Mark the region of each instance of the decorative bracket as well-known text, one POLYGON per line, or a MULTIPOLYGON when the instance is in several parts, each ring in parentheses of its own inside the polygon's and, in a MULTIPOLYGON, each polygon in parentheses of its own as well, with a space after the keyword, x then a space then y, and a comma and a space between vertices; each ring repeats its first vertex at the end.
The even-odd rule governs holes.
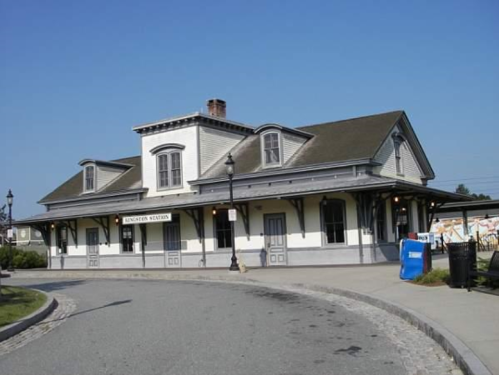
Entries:
POLYGON ((249 216, 249 208, 248 203, 237 203, 239 204, 234 204, 235 209, 240 213, 243 220, 244 227, 246 235, 248 240, 250 239, 250 235, 249 216))
POLYGON ((39 224, 31 224, 30 226, 36 230, 40 231, 41 234, 44 242, 47 247, 51 247, 51 234, 50 223, 41 223, 39 224))
POLYGON ((72 220, 63 221, 63 224, 64 222, 71 233, 76 249, 78 247, 78 243, 77 226, 77 220, 76 219, 72 220))
POLYGON ((94 221, 101 226, 104 232, 104 233, 108 247, 111 245, 110 242, 110 238, 109 221, 109 217, 107 216, 103 216, 105 217, 92 217, 93 222, 94 221))
POLYGON ((290 204, 295 208, 297 214, 301 232, 303 238, 305 238, 305 223, 304 206, 304 202, 303 198, 299 197, 301 198, 291 198, 287 199, 290 204))
POLYGON ((428 233, 431 229, 431 227, 436 211, 445 203, 441 202, 439 203, 435 203, 433 207, 431 207, 431 203, 427 205, 428 212, 432 212, 429 215, 429 217, 427 225, 427 229, 428 233))
POLYGON ((357 209, 360 225, 364 232, 365 233, 373 233, 374 216, 376 208, 375 200, 371 194, 361 193, 353 193, 352 195, 357 205, 357 209))
POLYGON ((352 195, 357 204, 357 209, 360 223, 365 233, 372 234, 374 233, 374 224, 377 217, 378 212, 382 207, 383 203, 387 200, 391 198, 392 195, 390 194, 384 196, 382 193, 372 194, 374 193, 353 193, 352 195))
POLYGON ((193 220, 196 230, 200 244, 203 241, 204 237, 204 213, 203 208, 196 208, 194 209, 184 209, 183 211, 193 220))

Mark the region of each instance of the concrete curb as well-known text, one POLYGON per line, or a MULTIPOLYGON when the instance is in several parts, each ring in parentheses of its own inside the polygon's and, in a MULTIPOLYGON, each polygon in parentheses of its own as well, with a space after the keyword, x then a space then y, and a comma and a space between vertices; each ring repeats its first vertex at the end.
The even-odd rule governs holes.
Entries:
POLYGON ((13 323, 0 329, 0 342, 1 342, 17 334, 35 324, 41 321, 55 309, 57 305, 57 301, 53 297, 42 291, 35 289, 30 289, 44 294, 47 298, 47 300, 43 306, 36 311, 19 321, 13 323))
POLYGON ((111 276, 100 273, 82 273, 47 275, 42 276, 29 274, 17 277, 38 278, 51 277, 55 278, 106 279, 128 279, 178 281, 197 281, 239 283, 249 283, 257 286, 287 291, 284 287, 289 286, 294 288, 334 294, 367 303, 403 319, 420 330, 440 345, 454 360, 465 375, 493 375, 476 355, 458 338, 443 326, 420 313, 396 303, 350 290, 307 284, 282 284, 282 286, 265 283, 248 277, 242 274, 238 275, 216 276, 204 275, 190 276, 179 274, 170 274, 166 278, 164 273, 158 278, 151 274, 147 275, 132 271, 111 276))

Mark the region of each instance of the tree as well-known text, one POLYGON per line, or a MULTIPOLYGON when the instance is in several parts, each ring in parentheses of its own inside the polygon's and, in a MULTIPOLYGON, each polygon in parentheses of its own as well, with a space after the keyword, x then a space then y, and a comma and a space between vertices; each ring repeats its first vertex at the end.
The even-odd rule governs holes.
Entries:
MULTIPOLYGON (((6 205, 2 206, 4 207, 0 207, 0 234, 4 241, 5 237, 6 231, 8 227, 7 218, 7 214, 5 213, 5 209, 6 205)), ((0 246, 4 243, 0 242, 0 246)))
POLYGON ((459 184, 456 188, 455 192, 461 194, 467 195, 471 195, 471 193, 469 189, 463 184, 459 184))
POLYGON ((478 194, 472 193, 471 192, 464 184, 460 184, 456 187, 455 192, 457 193, 466 195, 470 196, 476 200, 491 200, 491 198, 489 195, 481 194, 483 193, 478 194))

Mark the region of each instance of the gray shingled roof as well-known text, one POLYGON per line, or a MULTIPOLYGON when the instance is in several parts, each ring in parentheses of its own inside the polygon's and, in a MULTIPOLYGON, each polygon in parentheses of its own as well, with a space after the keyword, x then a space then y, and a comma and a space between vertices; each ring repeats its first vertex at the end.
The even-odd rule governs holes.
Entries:
MULTIPOLYGON (((351 119, 308 126, 298 127, 298 129, 314 135, 281 169, 309 166, 321 164, 373 158, 392 128, 402 116, 403 111, 395 111, 386 113, 351 119)), ((236 162, 236 174, 242 175, 261 171, 260 135, 249 135, 231 151, 236 162)), ((113 160, 113 162, 135 165, 130 169, 102 190, 94 194, 85 194, 85 197, 99 196, 111 193, 134 189, 141 187, 141 156, 113 160)), ((82 193, 83 181, 83 170, 75 175, 39 201, 39 203, 48 203, 61 200, 66 200, 80 197, 82 193)), ((226 177, 225 156, 201 176, 200 180, 226 177)))
MULTIPOLYGON (((112 161, 133 165, 133 167, 123 172, 123 174, 103 189, 94 194, 85 194, 85 197, 99 196, 117 192, 139 188, 141 187, 141 156, 134 156, 136 157, 131 157, 114 160, 112 161)), ((39 203, 48 203, 56 201, 78 198, 83 192, 83 171, 80 171, 53 191, 40 200, 39 203)))
MULTIPOLYGON (((401 117, 404 111, 396 111, 386 113, 321 124, 300 127, 296 128, 315 135, 280 169, 309 166, 326 163, 337 163, 351 160, 372 159, 393 127, 401 117)), ((236 163, 236 171, 238 175, 258 172, 262 170, 261 163, 260 135, 250 135, 242 142, 237 145, 231 152, 236 163)), ((201 176, 199 180, 221 178, 225 177, 225 165, 221 160, 201 176)))

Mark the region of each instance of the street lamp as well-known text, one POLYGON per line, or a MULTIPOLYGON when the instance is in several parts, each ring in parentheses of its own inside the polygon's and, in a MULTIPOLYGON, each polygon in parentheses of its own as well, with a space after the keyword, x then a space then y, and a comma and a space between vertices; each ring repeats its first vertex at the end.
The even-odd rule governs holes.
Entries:
POLYGON ((11 234, 9 241, 9 260, 8 271, 13 271, 12 262, 12 242, 13 238, 12 225, 12 208, 14 195, 12 193, 10 188, 7 197, 7 201, 9 209, 9 224, 10 236, 11 234))
MULTIPOLYGON (((229 152, 227 160, 225 163, 226 167, 226 172, 229 178, 230 202, 230 207, 232 211, 234 209, 233 194, 233 178, 235 171, 234 167, 235 163, 233 159, 231 154, 229 152)), ((229 270, 232 271, 239 271, 239 267, 237 262, 237 258, 235 252, 235 238, 234 225, 234 221, 230 221, 231 231, 232 252, 231 263, 229 270)))

